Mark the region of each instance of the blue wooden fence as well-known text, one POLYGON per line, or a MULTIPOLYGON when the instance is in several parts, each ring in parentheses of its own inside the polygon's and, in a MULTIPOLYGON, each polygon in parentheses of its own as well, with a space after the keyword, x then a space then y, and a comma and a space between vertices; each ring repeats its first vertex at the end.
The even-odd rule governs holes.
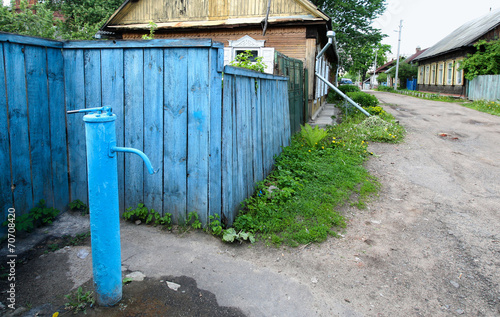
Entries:
POLYGON ((88 197, 84 124, 81 115, 66 115, 67 110, 109 105, 117 115, 117 144, 142 150, 147 154, 158 173, 150 177, 138 156, 118 154, 120 209, 134 207, 141 202, 161 213, 171 213, 175 222, 183 221, 188 212, 197 211, 203 224, 214 213, 220 214, 230 225, 239 207, 239 203, 253 193, 254 184, 265 177, 272 167, 273 159, 289 141, 290 135, 286 78, 226 67, 224 78, 224 96, 222 96, 223 46, 208 39, 192 39, 137 41, 82 41, 60 42, 0 33, 0 203, 3 220, 9 207, 15 207, 18 214, 25 213, 41 199, 61 210, 65 210, 70 201, 77 199, 87 202, 88 197))
POLYGON ((468 82, 467 95, 468 99, 473 100, 479 100, 483 99, 485 100, 496 101, 500 100, 500 75, 481 75, 468 82))
POLYGON ((408 79, 406 81, 406 89, 409 90, 414 90, 412 91, 416 90, 417 84, 417 80, 416 78, 414 79, 410 79, 412 80, 408 79))

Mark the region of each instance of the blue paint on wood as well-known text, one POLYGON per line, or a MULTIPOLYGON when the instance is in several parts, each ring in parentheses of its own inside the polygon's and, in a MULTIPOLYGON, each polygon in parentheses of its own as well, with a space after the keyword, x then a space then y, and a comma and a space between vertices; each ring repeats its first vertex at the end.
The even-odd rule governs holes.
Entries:
POLYGON ((209 154, 210 116, 209 75, 208 50, 195 48, 189 48, 187 57, 189 61, 206 61, 197 63, 192 62, 188 63, 188 69, 187 73, 188 79, 188 140, 187 145, 188 149, 187 174, 187 212, 197 212, 200 220, 204 225, 207 221, 208 209, 209 154))
MULTIPOLYGON (((124 146, 134 148, 143 151, 144 141, 144 97, 144 51, 141 49, 128 49, 124 51, 125 105, 125 124, 124 129, 125 141, 124 146)), ((144 173, 143 162, 140 157, 127 155, 125 158, 125 207, 137 207, 137 203, 144 203, 144 194, 143 190, 144 180, 144 173)))
POLYGON ((110 48, 117 49, 131 49, 136 48, 140 49, 159 48, 178 48, 189 47, 208 48, 213 46, 214 44, 211 39, 205 39, 201 38, 199 39, 181 38, 179 39, 170 39, 140 40, 113 40, 91 41, 69 41, 63 43, 63 48, 66 49, 72 48, 73 49, 106 49, 110 48))
POLYGON ((61 50, 48 48, 47 51, 47 64, 50 124, 50 141, 53 191, 55 208, 61 210, 65 210, 69 200, 68 166, 67 153, 66 124, 66 114, 64 102, 64 79, 63 58, 61 50))
POLYGON ((100 50, 92 49, 84 50, 84 70, 85 104, 85 108, 93 108, 102 106, 101 99, 101 67, 101 63, 100 50))
POLYGON ((9 33, 0 33, 0 42, 8 42, 17 44, 21 44, 38 46, 56 48, 63 48, 63 42, 52 40, 33 37, 28 36, 9 33))
POLYGON ((7 88, 10 130, 9 130, 11 146, 12 180, 14 203, 17 215, 26 214, 33 205, 33 200, 30 157, 29 138, 28 114, 25 72, 25 63, 24 46, 16 44, 4 43, 5 72, 7 80, 7 88))
MULTIPOLYGON (((117 117, 116 124, 116 131, 117 145, 124 145, 124 124, 125 120, 124 107, 124 85, 123 50, 119 49, 101 49, 101 79, 102 85, 101 89, 102 101, 102 105, 106 106, 110 106, 117 117)), ((125 155, 117 155, 118 177, 119 204, 121 213, 125 210, 125 204, 124 200, 125 194, 125 172, 125 155)))
POLYGON ((187 49, 183 48, 181 49, 174 49, 164 50, 164 67, 166 71, 164 73, 164 109, 163 113, 164 123, 164 137, 163 141, 164 155, 164 179, 163 183, 164 193, 163 201, 164 207, 164 212, 171 213, 174 223, 184 223, 186 218, 187 200, 187 131, 188 83, 187 76, 188 62, 187 49))
MULTIPOLYGON (((85 133, 84 124, 80 116, 67 115, 67 136, 70 185, 70 200, 74 200, 78 199, 87 204, 88 204, 88 196, 86 160, 86 146, 84 137, 85 133)), ((85 103, 84 68, 84 61, 83 50, 63 50, 64 63, 65 95, 66 110, 74 110, 84 108, 85 103)))
POLYGON ((163 215, 163 112, 163 84, 164 74, 163 49, 150 49, 144 51, 144 151, 150 159, 154 169, 159 171, 153 175, 147 175, 145 170, 144 187, 144 202, 147 207, 153 209, 163 215))
POLYGON ((29 122, 30 153, 31 161, 33 188, 33 201, 37 202, 44 198, 48 206, 54 206, 54 201, 51 172, 51 163, 50 124, 46 124, 50 118, 49 114, 47 78, 47 62, 46 51, 45 47, 25 46, 27 95, 29 122))
MULTIPOLYGON (((0 44, 0 171, 1 169, 0 178, 0 222, 3 222, 7 219, 8 209, 13 207, 13 200, 11 188, 11 167, 9 143, 8 116, 7 100, 6 87, 3 44, 0 44)), ((0 227, 0 235, 7 234, 6 227, 0 227)))
POLYGON ((220 57, 220 52, 224 50, 221 48, 219 49, 210 49, 209 53, 210 63, 210 135, 209 174, 209 216, 216 214, 220 217, 222 206, 222 196, 221 179, 222 175, 221 164, 221 149, 222 127, 222 93, 220 85, 221 85, 222 76, 220 72, 222 69, 220 57))
POLYGON ((222 194, 222 210, 221 219, 228 223, 232 223, 234 219, 232 216, 234 215, 233 208, 233 177, 234 173, 233 156, 233 133, 234 129, 233 124, 234 120, 233 115, 233 105, 234 96, 233 92, 234 84, 234 76, 230 75, 224 75, 224 83, 222 109, 222 133, 221 156, 221 170, 222 182, 221 186, 222 194))

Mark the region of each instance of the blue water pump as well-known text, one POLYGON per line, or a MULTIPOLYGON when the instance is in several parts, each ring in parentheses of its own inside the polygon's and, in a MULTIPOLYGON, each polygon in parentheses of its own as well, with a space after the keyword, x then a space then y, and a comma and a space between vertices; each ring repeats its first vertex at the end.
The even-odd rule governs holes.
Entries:
POLYGON ((143 152, 135 149, 116 146, 116 130, 115 125, 116 115, 112 113, 111 107, 106 106, 102 107, 68 111, 67 114, 80 113, 87 113, 83 118, 85 123, 87 154, 89 203, 90 215, 91 240, 94 284, 98 303, 103 306, 113 306, 122 299, 122 281, 119 212, 118 177, 116 152, 126 152, 138 154, 144 161, 150 174, 154 173, 150 160, 143 152))

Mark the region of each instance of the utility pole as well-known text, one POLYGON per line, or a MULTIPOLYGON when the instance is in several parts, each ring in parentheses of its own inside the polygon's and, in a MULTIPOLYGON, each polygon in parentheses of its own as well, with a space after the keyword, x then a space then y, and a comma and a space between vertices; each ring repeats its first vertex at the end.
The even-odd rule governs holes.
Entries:
POLYGON ((371 88, 373 89, 376 77, 376 74, 375 74, 377 67, 377 59, 378 51, 376 48, 375 61, 374 59, 373 71, 373 75, 371 84, 371 88))
POLYGON ((399 61, 400 47, 401 38, 401 34, 402 24, 403 20, 400 20, 399 31, 398 47, 397 54, 396 70, 395 77, 395 85, 394 89, 398 90, 397 89, 398 81, 399 61))

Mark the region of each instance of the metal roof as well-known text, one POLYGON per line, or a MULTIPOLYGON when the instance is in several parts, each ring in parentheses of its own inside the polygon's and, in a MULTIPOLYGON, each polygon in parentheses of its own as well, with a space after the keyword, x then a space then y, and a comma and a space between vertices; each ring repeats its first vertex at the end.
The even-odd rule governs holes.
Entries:
POLYGON ((473 45, 479 38, 500 25, 500 9, 496 9, 483 16, 480 17, 466 23, 441 40, 433 46, 428 49, 422 54, 413 60, 420 60, 443 54, 452 51, 465 47, 473 45))

